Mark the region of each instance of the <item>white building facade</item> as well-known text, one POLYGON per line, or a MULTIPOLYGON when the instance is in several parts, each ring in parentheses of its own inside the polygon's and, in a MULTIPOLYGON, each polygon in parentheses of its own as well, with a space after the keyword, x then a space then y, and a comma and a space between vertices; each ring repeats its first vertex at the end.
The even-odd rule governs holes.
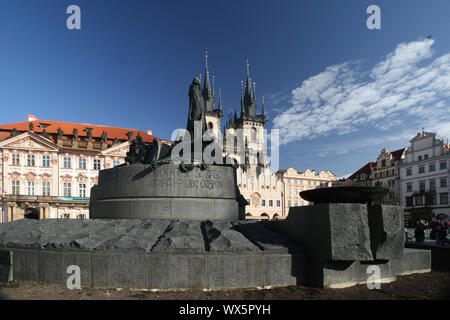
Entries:
POLYGON ((444 142, 436 137, 436 134, 423 131, 419 133, 410 141, 411 145, 407 150, 405 154, 405 158, 400 161, 399 165, 400 185, 399 196, 401 205, 405 207, 405 213, 411 220, 413 226, 418 219, 432 220, 436 215, 443 213, 450 216, 450 209, 448 196, 449 192, 450 162, 450 151, 444 147, 444 142))

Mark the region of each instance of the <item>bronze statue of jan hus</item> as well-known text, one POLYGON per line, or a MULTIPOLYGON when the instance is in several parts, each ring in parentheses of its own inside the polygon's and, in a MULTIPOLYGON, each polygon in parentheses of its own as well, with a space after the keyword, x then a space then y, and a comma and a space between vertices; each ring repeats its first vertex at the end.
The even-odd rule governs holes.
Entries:
POLYGON ((197 133, 198 134, 203 135, 207 128, 206 126, 205 109, 205 103, 203 95, 201 89, 200 81, 198 78, 194 78, 192 83, 189 89, 189 111, 187 125, 187 131, 190 133, 192 142, 194 139, 194 125, 195 121, 201 121, 202 128, 201 132, 197 133))
MULTIPOLYGON (((205 101, 201 89, 200 81, 198 78, 194 78, 189 89, 189 111, 186 131, 189 132, 190 136, 183 136, 184 141, 187 137, 194 146, 194 139, 198 139, 198 141, 202 146, 202 151, 211 141, 203 141, 203 135, 207 129, 205 114, 205 101), (200 121, 201 125, 201 130, 195 134, 195 123, 200 121)), ((173 147, 160 143, 154 143, 148 146, 143 142, 142 138, 139 134, 136 138, 131 141, 130 147, 126 157, 126 164, 132 164, 139 163, 157 165, 163 162, 171 162, 170 152, 173 147)))

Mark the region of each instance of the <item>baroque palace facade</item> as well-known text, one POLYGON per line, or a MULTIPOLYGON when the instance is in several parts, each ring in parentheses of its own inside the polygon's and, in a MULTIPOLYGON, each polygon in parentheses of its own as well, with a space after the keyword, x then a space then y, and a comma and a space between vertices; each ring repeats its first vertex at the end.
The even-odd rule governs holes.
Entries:
POLYGON ((23 218, 25 210, 29 209, 36 210, 41 218, 89 218, 89 200, 91 187, 97 183, 99 170, 112 167, 123 163, 131 140, 140 134, 145 142, 152 142, 155 137, 139 130, 118 128, 85 124, 40 120, 33 116, 28 116, 30 121, 0 125, 0 222, 11 221, 23 218))

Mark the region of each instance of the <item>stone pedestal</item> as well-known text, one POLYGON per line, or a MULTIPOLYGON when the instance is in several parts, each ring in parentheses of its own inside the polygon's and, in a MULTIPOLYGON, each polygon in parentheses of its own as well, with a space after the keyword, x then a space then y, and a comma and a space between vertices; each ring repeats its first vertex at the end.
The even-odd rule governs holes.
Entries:
POLYGON ((164 164, 154 169, 149 165, 133 164, 99 171, 99 183, 91 189, 90 214, 90 219, 146 219, 150 218, 163 219, 179 219, 200 220, 204 219, 221 220, 236 220, 240 218, 238 201, 239 191, 237 187, 235 169, 230 166, 210 165, 204 171, 197 167, 190 171, 184 173, 176 164, 164 164))
POLYGON ((322 259, 326 260, 343 261, 351 261, 355 260, 366 261, 373 260, 370 243, 370 234, 367 205, 361 204, 330 203, 328 204, 322 204, 290 208, 290 212, 286 220, 274 223, 273 228, 277 231, 283 234, 298 240, 306 246, 308 250, 322 259))
POLYGON ((383 259, 387 260, 401 257, 403 253, 405 240, 404 237, 404 207, 388 205, 375 205, 368 207, 371 245, 372 252, 375 259, 383 259))

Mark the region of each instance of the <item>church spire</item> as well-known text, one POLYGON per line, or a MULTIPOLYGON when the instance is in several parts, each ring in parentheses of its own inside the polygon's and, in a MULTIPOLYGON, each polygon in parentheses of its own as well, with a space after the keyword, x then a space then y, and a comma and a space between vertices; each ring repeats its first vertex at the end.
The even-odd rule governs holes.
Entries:
POLYGON ((245 92, 243 100, 244 100, 244 109, 247 115, 252 116, 256 116, 256 105, 252 88, 251 80, 250 76, 249 65, 248 60, 246 61, 247 71, 247 78, 245 92))
POLYGON ((208 67, 208 54, 206 50, 205 52, 205 75, 203 89, 203 96, 205 100, 205 103, 206 111, 213 111, 214 108, 213 103, 213 97, 210 86, 209 72, 208 67))
POLYGON ((256 83, 254 80, 253 85, 253 101, 255 105, 255 110, 256 108, 256 104, 257 106, 256 99, 256 83))
POLYGON ((222 105, 221 92, 221 88, 219 88, 219 104, 218 108, 221 113, 223 109, 222 105))
POLYGON ((212 79, 212 97, 213 107, 215 107, 215 77, 213 74, 212 79))
POLYGON ((241 79, 241 118, 244 114, 245 115, 244 97, 243 81, 241 79))

